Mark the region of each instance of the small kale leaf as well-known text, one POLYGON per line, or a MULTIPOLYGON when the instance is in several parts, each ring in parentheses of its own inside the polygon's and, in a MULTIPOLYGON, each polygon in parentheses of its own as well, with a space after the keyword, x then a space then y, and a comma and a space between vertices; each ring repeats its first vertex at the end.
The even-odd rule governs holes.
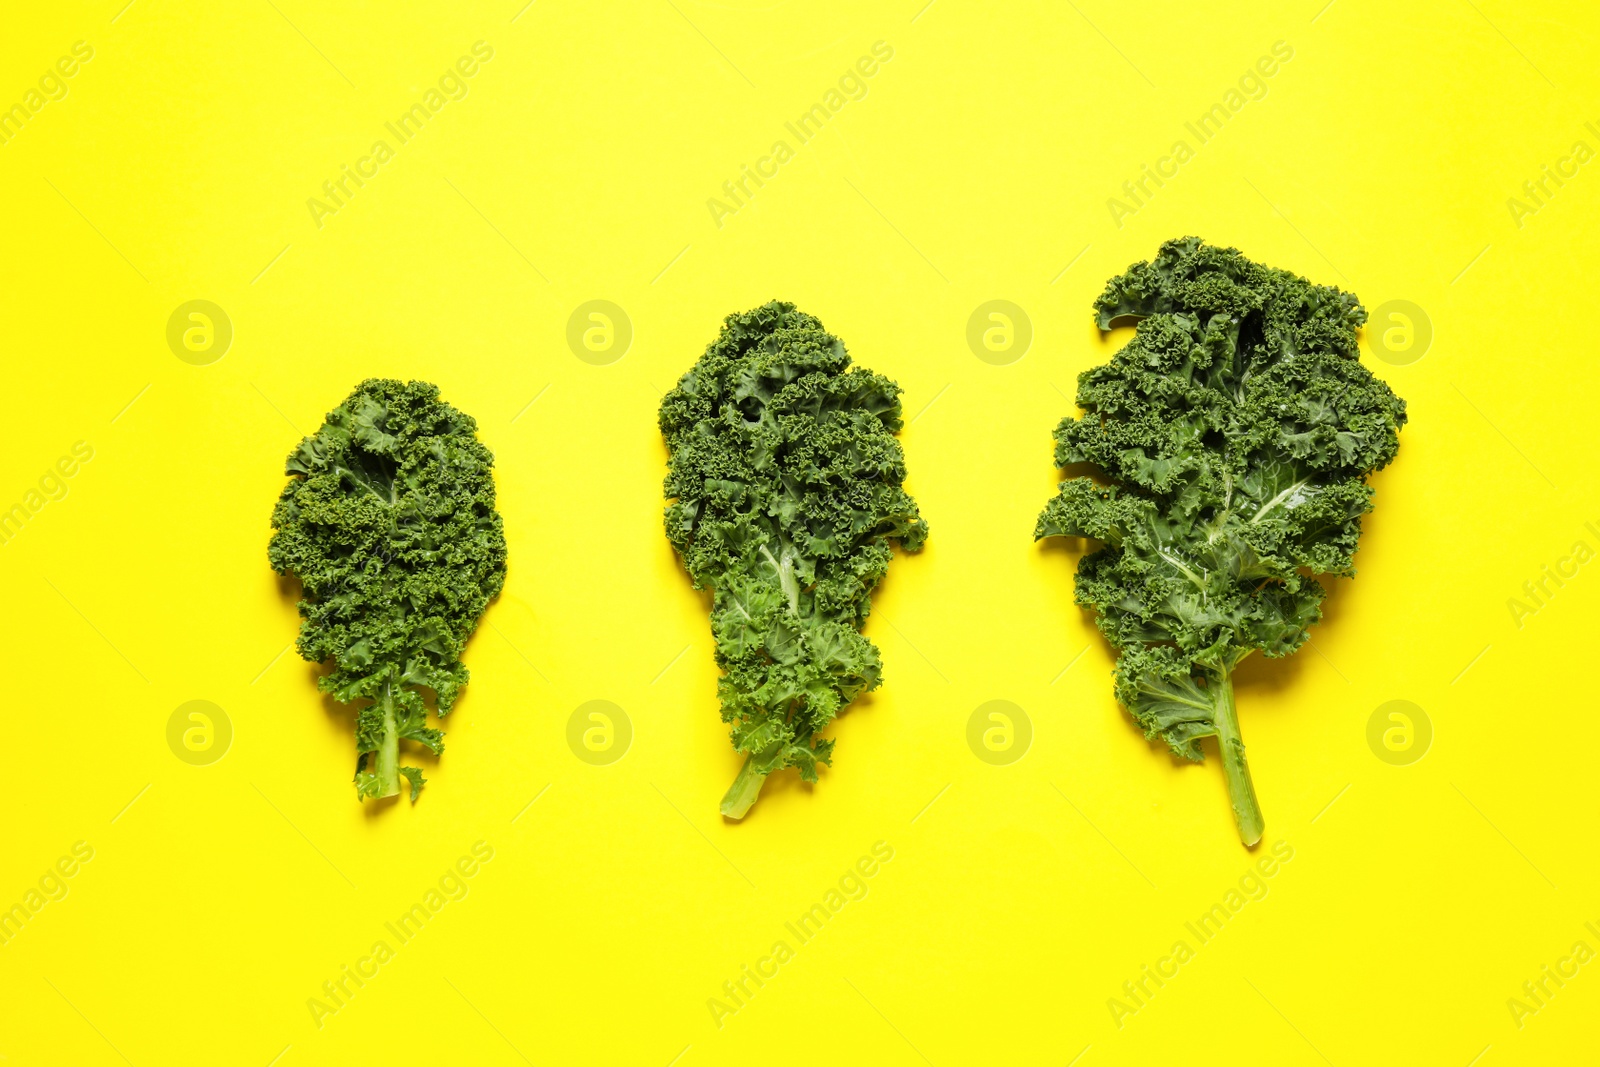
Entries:
POLYGON ((501 591, 506 571, 506 546, 495 502, 491 452, 477 440, 474 420, 442 400, 431 383, 372 379, 362 382, 287 459, 288 481, 274 507, 268 557, 275 572, 301 580, 299 652, 308 662, 333 664, 318 685, 343 703, 356 704, 357 794, 360 799, 396 796, 405 777, 413 802, 425 783, 420 769, 398 766, 398 743, 405 739, 438 754, 443 751, 442 731, 428 726, 424 693, 431 693, 440 718, 450 711, 469 675, 459 656, 490 601, 501 591))

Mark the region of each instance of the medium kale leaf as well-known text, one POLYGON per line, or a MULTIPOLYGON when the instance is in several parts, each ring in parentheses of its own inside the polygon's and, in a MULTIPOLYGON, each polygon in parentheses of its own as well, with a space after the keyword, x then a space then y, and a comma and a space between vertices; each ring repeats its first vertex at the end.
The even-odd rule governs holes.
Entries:
POLYGON ((1150 738, 1160 735, 1177 755, 1201 761, 1200 737, 1218 736, 1236 824, 1246 846, 1259 841, 1264 823, 1248 772, 1230 675, 1251 651, 1278 658, 1298 650, 1321 615, 1322 574, 1352 576, 1361 516, 1373 508, 1368 476, 1394 459, 1406 404, 1359 362, 1356 330, 1367 317, 1354 295, 1249 261, 1241 253, 1190 237, 1165 243, 1154 262, 1138 263, 1109 283, 1094 305, 1102 331, 1122 319, 1137 319, 1136 336, 1109 361, 1080 375, 1077 399, 1084 416, 1063 419, 1055 432, 1057 465, 1088 464, 1102 472, 1109 486, 1082 476, 1065 480, 1040 517, 1034 536, 1088 537, 1104 545, 1079 561, 1075 600, 1095 612, 1100 630, 1120 652, 1115 672, 1117 696, 1150 738))
POLYGON ((273 510, 269 560, 275 572, 301 579, 299 653, 310 662, 334 664, 317 685, 344 703, 363 701, 356 714, 358 798, 397 796, 403 775, 414 802, 424 783, 420 769, 398 766, 398 741, 409 740, 437 754, 443 751, 442 731, 428 726, 424 692, 432 692, 440 718, 450 710, 469 675, 459 656, 488 604, 503 588, 507 550, 495 501, 491 452, 476 439, 474 420, 438 398, 438 388, 430 383, 372 379, 362 382, 288 458, 285 472, 291 477, 273 510))
POLYGON ((721 805, 722 814, 741 819, 755 802, 768 774, 793 765, 807 782, 817 780, 816 763, 830 763, 833 743, 819 735, 851 700, 881 683, 878 649, 858 632, 870 610, 870 595, 886 572, 895 542, 908 552, 920 549, 928 529, 902 485, 907 472, 895 433, 902 425, 898 385, 881 375, 854 368, 842 343, 790 303, 774 302, 726 319, 720 335, 662 402, 658 421, 671 453, 665 486, 667 531, 697 589, 712 588, 711 622, 721 677, 717 691, 734 747, 748 757, 721 805))

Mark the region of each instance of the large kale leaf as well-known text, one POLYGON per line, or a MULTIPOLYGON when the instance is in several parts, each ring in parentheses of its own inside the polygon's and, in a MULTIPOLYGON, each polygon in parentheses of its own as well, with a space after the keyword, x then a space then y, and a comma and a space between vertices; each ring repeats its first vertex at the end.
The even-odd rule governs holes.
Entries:
POLYGON ((424 693, 432 692, 440 717, 450 710, 469 675, 459 656, 489 602, 503 588, 507 548, 495 502, 491 452, 476 439, 474 420, 438 398, 438 388, 430 383, 373 379, 362 382, 287 459, 289 478, 274 509, 268 554, 273 570, 301 581, 299 653, 310 662, 334 664, 318 685, 344 703, 362 702, 357 712, 357 790, 359 798, 395 796, 405 776, 415 800, 424 782, 420 768, 398 766, 398 742, 405 739, 440 753, 443 731, 428 727, 424 693))
POLYGON ((1080 375, 1077 400, 1085 414, 1063 419, 1055 432, 1057 465, 1091 464, 1109 485, 1085 476, 1066 479, 1039 518, 1035 536, 1089 537, 1104 544, 1079 562, 1075 601, 1096 612, 1100 630, 1119 651, 1115 693, 1150 738, 1161 736, 1176 754, 1199 761, 1201 737, 1218 736, 1240 837, 1253 845, 1264 827, 1240 740, 1230 675, 1253 650, 1275 658, 1298 650, 1319 618, 1325 590, 1315 575, 1352 575, 1362 516, 1373 507, 1367 476, 1393 460, 1406 414, 1404 402, 1360 363, 1356 331, 1367 316, 1355 297, 1190 237, 1165 243, 1157 257, 1111 280, 1094 305, 1101 330, 1121 320, 1138 320, 1134 338, 1109 361, 1080 375))
POLYGON ((896 542, 910 552, 921 547, 928 529, 904 488, 905 462, 894 433, 902 426, 898 385, 883 376, 851 367, 844 344, 792 304, 776 302, 727 318, 719 336, 661 403, 659 424, 670 450, 665 527, 696 588, 710 588, 722 717, 731 727, 731 742, 748 758, 722 803, 723 814, 740 819, 756 800, 767 775, 793 765, 807 782, 817 780, 816 763, 829 763, 833 742, 819 735, 843 707, 882 680, 878 650, 858 631, 870 611, 870 594, 885 574, 896 542))

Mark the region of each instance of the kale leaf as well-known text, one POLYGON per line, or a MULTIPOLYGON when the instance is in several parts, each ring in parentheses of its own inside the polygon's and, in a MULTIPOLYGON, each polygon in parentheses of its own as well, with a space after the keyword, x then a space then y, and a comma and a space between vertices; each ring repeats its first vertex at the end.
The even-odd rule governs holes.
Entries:
POLYGON ((665 527, 696 588, 712 588, 711 623, 716 646, 721 714, 745 763, 721 804, 721 813, 738 820, 753 806, 769 773, 794 765, 805 781, 817 781, 816 763, 830 763, 833 742, 818 735, 851 700, 881 683, 878 650, 858 632, 870 610, 870 594, 885 574, 896 542, 909 552, 922 547, 928 528, 904 488, 905 462, 895 434, 902 424, 897 383, 851 365, 845 348, 817 319, 775 301, 749 312, 727 316, 720 335, 662 402, 658 421, 670 451, 665 527))
POLYGON ((1247 846, 1258 842, 1264 826, 1241 740, 1230 675, 1253 650, 1278 658, 1297 651, 1321 616, 1322 574, 1352 576, 1362 516, 1373 507, 1367 476, 1395 458, 1406 404, 1359 362, 1357 331, 1367 314, 1352 294, 1254 263, 1238 252, 1189 237, 1165 243, 1154 261, 1139 263, 1111 281, 1094 305, 1102 331, 1123 319, 1137 319, 1136 336, 1109 361, 1080 375, 1077 401, 1085 415, 1062 420, 1055 432, 1057 465, 1088 464, 1103 474, 1109 486, 1083 476, 1066 479, 1041 515, 1034 536, 1088 537, 1104 545, 1079 561, 1075 600, 1095 611, 1100 630, 1120 652, 1115 671, 1116 695, 1151 739, 1158 735, 1181 757, 1201 761, 1200 737, 1217 736, 1239 836, 1247 846))
POLYGON ((459 656, 488 604, 502 590, 507 551, 495 500, 491 452, 477 440, 475 420, 438 399, 438 388, 430 383, 372 379, 362 382, 288 458, 285 471, 290 477, 273 510, 269 560, 275 572, 301 580, 299 654, 312 663, 333 662, 333 670, 318 680, 319 688, 347 704, 365 700, 356 713, 357 760, 355 782, 359 799, 395 796, 404 775, 414 802, 424 783, 420 768, 398 766, 398 741, 409 740, 440 754, 443 732, 427 726, 424 691, 432 691, 440 718, 450 710, 469 675, 459 656))

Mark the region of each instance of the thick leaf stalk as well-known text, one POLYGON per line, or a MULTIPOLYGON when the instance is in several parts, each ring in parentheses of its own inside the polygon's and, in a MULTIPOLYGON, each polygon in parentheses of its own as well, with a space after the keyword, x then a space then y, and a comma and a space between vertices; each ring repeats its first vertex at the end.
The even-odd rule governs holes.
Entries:
POLYGON ((1249 771, 1244 744, 1240 733, 1231 675, 1224 671, 1215 676, 1214 686, 1217 734, 1231 806, 1241 842, 1247 847, 1254 847, 1262 837, 1265 824, 1249 771))
POLYGON ((381 799, 399 794, 398 750, 398 727, 395 719, 392 695, 386 683, 380 703, 383 717, 381 734, 375 757, 375 765, 373 795, 381 799))
POLYGON ((723 798, 720 807, 721 814, 735 820, 742 819, 758 799, 768 775, 758 768, 766 763, 761 757, 765 755, 769 761, 772 754, 752 754, 747 756, 737 776, 723 798))

